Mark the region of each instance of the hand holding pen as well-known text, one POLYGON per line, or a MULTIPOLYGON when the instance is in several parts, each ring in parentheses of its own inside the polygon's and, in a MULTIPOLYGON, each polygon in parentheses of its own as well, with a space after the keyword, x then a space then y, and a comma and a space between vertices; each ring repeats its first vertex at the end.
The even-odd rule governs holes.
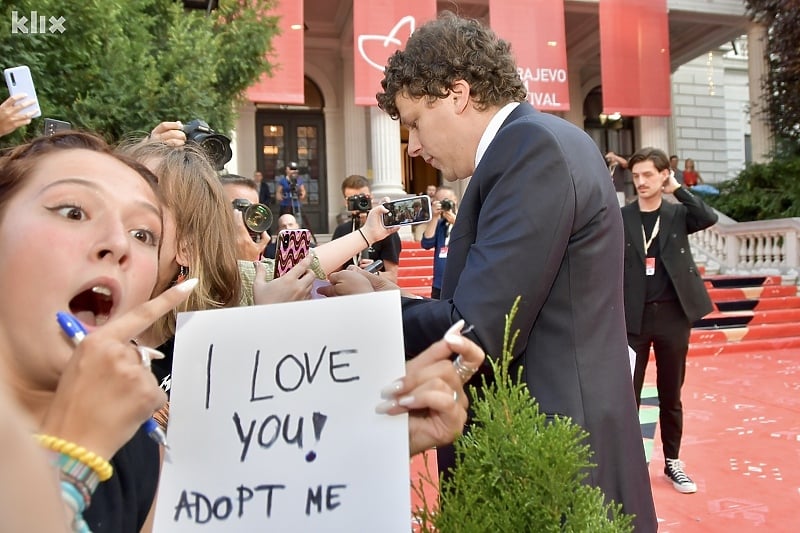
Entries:
POLYGON ((152 300, 143 303, 103 325, 87 335, 80 331, 64 337, 67 342, 78 342, 70 359, 60 376, 55 394, 40 429, 44 433, 55 435, 78 444, 104 457, 110 458, 134 435, 144 421, 152 420, 152 414, 168 400, 150 370, 144 366, 142 353, 130 340, 145 330, 156 320, 186 299, 197 283, 197 279, 191 279, 168 290, 152 300))
MULTIPOLYGON (((76 347, 86 337, 87 333, 86 329, 75 316, 65 312, 58 312, 56 316, 57 321, 62 330, 72 341, 76 347)), ((150 347, 140 346, 131 340, 133 346, 137 351, 144 367, 150 370, 152 359, 160 359, 164 358, 164 354, 150 347)), ((143 424, 143 428, 154 441, 160 445, 167 447, 165 432, 160 428, 155 420, 151 417, 143 424)))

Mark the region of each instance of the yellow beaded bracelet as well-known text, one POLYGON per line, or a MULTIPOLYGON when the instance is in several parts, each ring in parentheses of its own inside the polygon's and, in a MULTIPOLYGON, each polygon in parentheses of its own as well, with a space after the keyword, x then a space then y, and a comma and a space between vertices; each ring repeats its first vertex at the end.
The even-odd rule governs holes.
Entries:
POLYGON ((51 450, 61 453, 81 462, 91 468, 97 474, 98 478, 101 482, 109 479, 113 474, 113 468, 109 462, 96 454, 78 445, 60 438, 43 434, 37 434, 36 437, 41 445, 51 450))

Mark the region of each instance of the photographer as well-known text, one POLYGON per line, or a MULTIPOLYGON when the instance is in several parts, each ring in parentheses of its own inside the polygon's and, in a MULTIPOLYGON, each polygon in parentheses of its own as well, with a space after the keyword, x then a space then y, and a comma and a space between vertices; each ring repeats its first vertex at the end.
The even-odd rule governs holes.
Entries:
POLYGON ((260 220, 251 221, 251 225, 259 223, 258 227, 248 228, 246 215, 250 213, 243 206, 259 206, 258 186, 254 180, 240 175, 228 174, 219 177, 226 196, 231 205, 236 229, 237 260, 256 261, 260 259, 270 238, 266 230, 271 223, 272 218, 267 207, 261 204, 261 210, 255 212, 255 216, 263 215, 260 220))
POLYGON ((279 215, 287 214, 291 214, 298 218, 301 216, 301 203, 306 199, 306 189, 303 179, 299 174, 299 167, 297 162, 290 162, 285 168, 285 174, 277 177, 278 184, 275 191, 275 199, 279 206, 279 215))
MULTIPOLYGON (((350 175, 342 182, 342 190, 347 208, 351 215, 351 219, 337 226, 332 236, 332 240, 342 237, 359 229, 363 224, 372 205, 372 197, 369 182, 365 177, 358 175, 350 175)), ((363 250, 359 256, 355 256, 352 261, 342 265, 343 270, 352 263, 362 267, 378 259, 383 260, 383 266, 380 270, 380 275, 396 283, 401 247, 401 241, 397 233, 393 233, 384 239, 374 243, 363 250)))
POLYGON ((420 242, 421 246, 426 249, 435 248, 433 271, 434 275, 432 283, 431 298, 440 299, 441 285, 447 257, 450 231, 456 219, 457 204, 455 192, 451 187, 441 186, 436 190, 432 203, 432 217, 425 227, 424 233, 420 242))

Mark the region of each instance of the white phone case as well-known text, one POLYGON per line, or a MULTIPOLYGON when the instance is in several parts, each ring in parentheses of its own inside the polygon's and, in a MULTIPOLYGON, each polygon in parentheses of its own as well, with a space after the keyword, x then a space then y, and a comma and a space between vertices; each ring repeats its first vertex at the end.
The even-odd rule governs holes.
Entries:
POLYGON ((25 65, 14 67, 4 69, 4 76, 9 92, 11 96, 22 93, 25 93, 29 99, 33 99, 35 103, 25 108, 28 110, 35 110, 34 118, 42 116, 32 77, 29 67, 25 65))

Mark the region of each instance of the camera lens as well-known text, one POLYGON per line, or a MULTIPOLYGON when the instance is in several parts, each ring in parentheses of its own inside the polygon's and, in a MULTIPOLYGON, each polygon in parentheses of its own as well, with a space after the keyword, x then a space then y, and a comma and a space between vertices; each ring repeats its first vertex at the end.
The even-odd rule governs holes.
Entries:
POLYGON ((267 230, 272 225, 272 213, 268 207, 260 203, 258 204, 252 204, 243 212, 243 216, 245 224, 250 231, 260 233, 267 230))
POLYGON ((361 197, 358 202, 358 206, 360 210, 369 211, 371 207, 371 202, 369 198, 365 197, 361 197))

